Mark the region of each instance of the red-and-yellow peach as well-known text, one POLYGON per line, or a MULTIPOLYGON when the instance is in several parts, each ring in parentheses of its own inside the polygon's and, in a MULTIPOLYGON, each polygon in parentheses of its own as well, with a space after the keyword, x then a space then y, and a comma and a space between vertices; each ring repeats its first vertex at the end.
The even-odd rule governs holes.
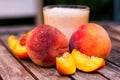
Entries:
POLYGON ((71 37, 71 38, 69 43, 71 52, 73 49, 76 49, 85 54, 89 56, 95 56, 103 58, 105 58, 110 54, 111 48, 111 42, 108 34, 106 30, 101 26, 97 24, 93 23, 89 23, 85 24, 79 27, 77 31, 74 33, 73 34, 71 37))

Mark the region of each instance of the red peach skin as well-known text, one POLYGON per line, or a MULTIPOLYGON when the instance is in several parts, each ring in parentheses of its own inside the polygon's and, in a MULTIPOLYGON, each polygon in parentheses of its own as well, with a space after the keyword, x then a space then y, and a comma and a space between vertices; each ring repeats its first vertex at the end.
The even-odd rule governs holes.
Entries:
POLYGON ((93 23, 89 23, 85 24, 79 27, 79 28, 72 36, 70 40, 70 45, 69 43, 71 52, 73 49, 76 49, 85 54, 89 56, 95 56, 103 58, 108 58, 106 57, 110 54, 111 48, 111 41, 107 32, 103 27, 97 24, 93 23))
POLYGON ((34 28, 32 32, 28 37, 26 42, 26 46, 27 48, 28 54, 31 59, 35 64, 45 67, 49 67, 54 66, 56 61, 56 57, 61 55, 65 52, 69 50, 68 41, 66 37, 57 29, 51 26, 47 25, 41 25, 37 26, 35 29, 34 28))

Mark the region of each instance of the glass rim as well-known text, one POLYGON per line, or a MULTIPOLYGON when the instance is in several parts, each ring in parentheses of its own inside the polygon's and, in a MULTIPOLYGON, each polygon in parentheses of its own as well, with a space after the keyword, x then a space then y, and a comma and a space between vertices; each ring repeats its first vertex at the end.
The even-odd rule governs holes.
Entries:
POLYGON ((85 10, 89 10, 90 8, 88 6, 84 5, 68 5, 64 4, 66 5, 62 4, 64 5, 48 5, 43 7, 43 10, 46 10, 47 9, 56 7, 61 8, 76 8, 85 10))

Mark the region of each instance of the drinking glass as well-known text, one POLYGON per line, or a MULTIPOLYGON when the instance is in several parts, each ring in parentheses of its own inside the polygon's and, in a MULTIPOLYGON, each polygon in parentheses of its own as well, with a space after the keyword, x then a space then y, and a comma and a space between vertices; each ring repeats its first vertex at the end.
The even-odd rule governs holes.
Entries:
POLYGON ((89 12, 90 10, 88 6, 80 5, 51 5, 49 6, 45 6, 43 9, 43 16, 44 24, 47 24, 57 28, 58 29, 66 36, 68 40, 69 40, 71 36, 77 29, 79 27, 83 24, 88 23, 89 17, 89 12))

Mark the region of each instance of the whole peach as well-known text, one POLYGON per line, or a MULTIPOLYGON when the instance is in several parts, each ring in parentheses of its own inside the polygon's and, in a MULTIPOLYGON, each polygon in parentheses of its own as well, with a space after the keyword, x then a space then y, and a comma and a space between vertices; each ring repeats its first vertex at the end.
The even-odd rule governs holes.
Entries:
POLYGON ((106 58, 109 54, 111 50, 111 41, 108 34, 105 29, 101 26, 95 23, 89 23, 85 24, 79 27, 77 31, 74 33, 73 34, 71 37, 69 45, 70 47, 71 52, 73 49, 76 49, 85 54, 89 56, 95 56, 103 58, 106 58))
POLYGON ((28 37, 26 41, 26 45, 28 53, 29 56, 34 63, 41 66, 45 67, 49 67, 54 66, 56 61, 56 57, 60 56, 65 52, 69 50, 68 41, 66 37, 57 29, 49 25, 40 25, 38 26, 34 29, 33 29, 31 33, 28 37))

